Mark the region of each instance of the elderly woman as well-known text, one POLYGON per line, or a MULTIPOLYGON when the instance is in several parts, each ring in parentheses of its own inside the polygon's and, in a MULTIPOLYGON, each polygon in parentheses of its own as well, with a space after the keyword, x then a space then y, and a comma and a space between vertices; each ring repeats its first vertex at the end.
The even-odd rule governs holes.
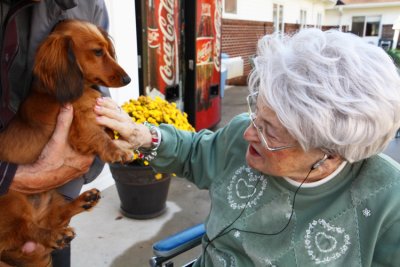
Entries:
POLYGON ((121 145, 139 149, 152 160, 151 165, 159 171, 172 172, 193 182, 200 188, 209 189, 212 205, 206 224, 206 235, 203 239, 203 252, 195 266, 313 266, 319 264, 333 266, 400 266, 400 165, 381 153, 400 127, 400 78, 392 61, 381 48, 368 44, 356 36, 346 33, 308 29, 289 37, 267 36, 260 40, 258 55, 255 59, 255 67, 249 78, 250 94, 247 98, 250 113, 239 115, 223 128, 215 132, 205 130, 195 133, 180 131, 169 125, 157 127, 134 124, 126 114, 119 113, 115 103, 109 99, 99 99, 96 108, 99 123, 118 131, 125 141, 119 141, 121 145))

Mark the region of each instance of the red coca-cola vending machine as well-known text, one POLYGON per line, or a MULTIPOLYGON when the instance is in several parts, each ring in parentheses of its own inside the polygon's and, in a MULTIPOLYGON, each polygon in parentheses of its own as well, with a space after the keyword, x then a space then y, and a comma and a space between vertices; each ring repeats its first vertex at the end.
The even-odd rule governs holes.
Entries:
POLYGON ((135 2, 137 18, 139 62, 139 76, 140 94, 155 96, 159 96, 169 101, 174 101, 188 114, 190 123, 198 130, 215 126, 221 119, 220 77, 221 17, 222 11, 221 0, 141 0, 135 2))
POLYGON ((184 33, 185 39, 184 48, 185 66, 184 64, 185 74, 184 88, 185 98, 184 104, 186 112, 189 114, 190 122, 195 125, 196 130, 213 127, 220 121, 221 117, 220 73, 221 59, 221 46, 222 0, 199 0, 195 1, 185 1, 184 5, 184 33))
POLYGON ((182 83, 181 60, 181 55, 182 47, 180 42, 181 38, 180 29, 181 29, 180 0, 142 0, 135 1, 138 33, 137 39, 138 41, 139 65, 139 89, 141 95, 158 96, 169 101, 174 101, 178 102, 182 101, 181 85, 182 83))

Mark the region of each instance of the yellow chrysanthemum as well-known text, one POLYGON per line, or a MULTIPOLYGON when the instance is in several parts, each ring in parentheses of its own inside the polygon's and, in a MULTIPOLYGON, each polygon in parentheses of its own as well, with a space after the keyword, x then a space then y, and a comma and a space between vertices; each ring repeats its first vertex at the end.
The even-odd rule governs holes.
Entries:
POLYGON ((155 177, 156 180, 159 180, 163 178, 163 175, 160 173, 156 173, 154 177, 155 177))
POLYGON ((122 105, 123 110, 127 112, 131 116, 133 121, 137 123, 142 123, 145 121, 157 125, 164 123, 174 125, 178 129, 190 131, 195 131, 188 121, 188 115, 178 109, 176 103, 171 103, 159 97, 152 98, 148 96, 141 96, 136 100, 132 99, 122 105))
MULTIPOLYGON (((187 113, 185 113, 178 109, 176 103, 171 103, 159 97, 152 98, 148 96, 139 96, 138 99, 131 99, 125 103, 121 106, 124 111, 131 117, 133 122, 138 123, 142 123, 146 121, 152 124, 157 126, 163 123, 172 125, 178 129, 183 130, 190 131, 194 132, 195 130, 189 122, 187 113)), ((138 153, 134 153, 134 162, 137 162, 142 165, 147 166, 149 165, 149 162, 139 157, 138 153)), ((162 179, 163 175, 161 173, 157 173, 154 178, 158 180, 162 179)), ((115 131, 114 134, 115 139, 119 139, 119 134, 115 131)))

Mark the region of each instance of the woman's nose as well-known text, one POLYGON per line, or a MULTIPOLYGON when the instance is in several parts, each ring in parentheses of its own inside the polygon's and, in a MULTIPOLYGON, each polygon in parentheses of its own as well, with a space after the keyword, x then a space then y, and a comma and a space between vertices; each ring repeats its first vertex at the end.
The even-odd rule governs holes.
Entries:
POLYGON ((244 139, 248 142, 261 142, 261 140, 259 140, 258 134, 256 128, 250 123, 246 130, 245 131, 243 135, 244 139))

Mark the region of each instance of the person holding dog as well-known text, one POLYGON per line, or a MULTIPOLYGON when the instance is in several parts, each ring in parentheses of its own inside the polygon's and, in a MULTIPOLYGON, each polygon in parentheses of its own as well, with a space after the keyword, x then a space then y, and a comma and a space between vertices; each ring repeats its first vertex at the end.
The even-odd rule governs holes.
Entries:
POLYGON ((121 145, 137 149, 150 159, 154 158, 150 163, 158 172, 170 172, 190 180, 200 188, 209 190, 212 203, 210 213, 205 222, 206 234, 203 238, 203 253, 193 266, 313 266, 319 264, 334 266, 400 266, 400 165, 388 156, 380 154, 394 137, 400 126, 400 79, 398 71, 389 56, 379 47, 369 44, 355 35, 332 30, 324 32, 318 29, 303 29, 291 37, 275 35, 266 36, 260 40, 254 68, 249 77, 248 114, 240 114, 224 127, 214 132, 207 130, 194 133, 177 130, 169 125, 151 126, 133 123, 128 115, 119 111, 115 102, 108 98, 100 98, 95 108, 98 122, 119 132, 121 145))
MULTIPOLYGON (((0 131, 5 128, 18 109, 20 104, 27 95, 31 86, 33 59, 37 48, 59 21, 66 19, 77 19, 86 20, 107 29, 108 25, 108 13, 103 0, 58 0, 52 1, 30 0, 20 0, 12 1, 0 0, 0 13, 2 33, 1 40, 2 54, 0 93, 0 131)), ((59 114, 55 132, 38 159, 34 164, 17 166, 11 162, 0 162, 0 196, 7 193, 8 188, 26 193, 36 193, 56 188, 68 199, 74 199, 79 193, 83 184, 93 181, 103 169, 104 163, 92 156, 86 156, 76 153, 67 143, 67 134, 73 118, 73 112, 71 104, 66 104, 59 114)), ((60 251, 56 251, 53 256, 53 267, 70 267, 70 247, 60 251)), ((29 253, 40 248, 40 244, 28 241, 20 250, 29 253)), ((102 88, 104 94, 109 96, 108 89, 102 88)))

